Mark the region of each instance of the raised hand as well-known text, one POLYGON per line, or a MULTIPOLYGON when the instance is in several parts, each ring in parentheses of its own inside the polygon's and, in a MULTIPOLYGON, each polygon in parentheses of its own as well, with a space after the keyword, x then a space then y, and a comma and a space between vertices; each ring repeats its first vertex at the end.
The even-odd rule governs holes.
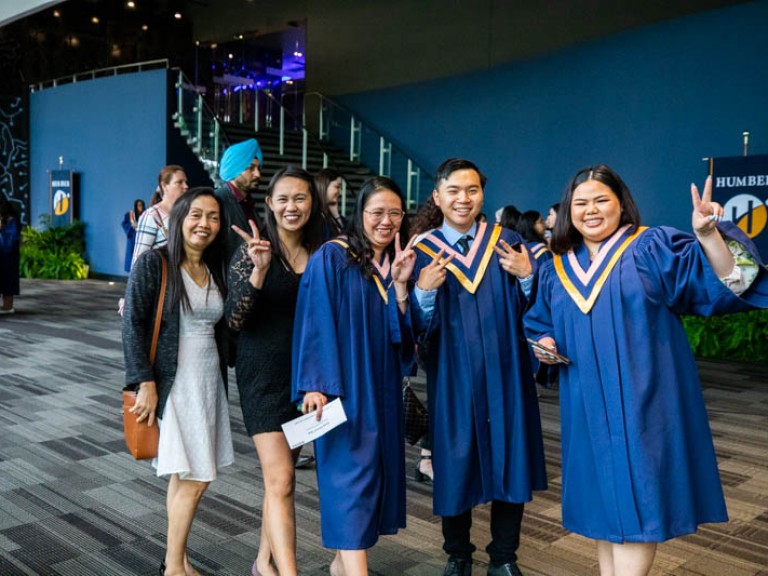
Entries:
POLYGON ((244 241, 246 245, 246 252, 254 265, 256 270, 265 271, 268 269, 271 261, 272 251, 270 242, 266 240, 261 240, 257 226, 253 220, 249 220, 252 233, 251 235, 235 225, 230 226, 244 241))
POLYGON ((526 246, 522 244, 517 244, 513 247, 503 239, 500 239, 494 249, 499 256, 499 261, 503 269, 507 272, 519 278, 525 278, 531 275, 533 271, 528 251, 526 246))
POLYGON ((392 280, 397 283, 403 283, 408 281, 412 275, 416 259, 416 254, 413 248, 417 237, 416 234, 410 239, 405 248, 400 249, 400 234, 398 231, 395 236, 395 257, 391 267, 392 280))
POLYGON ((715 231, 717 223, 722 220, 724 212, 723 207, 718 203, 712 201, 712 177, 708 176, 705 182, 703 194, 699 195, 698 187, 695 184, 691 183, 691 193, 693 209, 692 216, 692 228, 697 236, 707 236, 715 231))
POLYGON ((428 291, 434 290, 442 286, 446 279, 446 266, 454 257, 456 253, 452 253, 444 259, 445 249, 441 249, 439 253, 435 255, 431 263, 422 269, 418 277, 417 285, 421 290, 428 291))

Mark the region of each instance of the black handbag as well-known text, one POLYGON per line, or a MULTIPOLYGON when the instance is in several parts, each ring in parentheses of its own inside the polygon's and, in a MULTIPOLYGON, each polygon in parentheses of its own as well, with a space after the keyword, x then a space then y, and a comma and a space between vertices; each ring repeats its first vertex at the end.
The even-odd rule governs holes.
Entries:
POLYGON ((405 440, 411 445, 414 444, 428 432, 428 412, 411 387, 409 379, 404 379, 402 389, 403 403, 404 433, 405 440))

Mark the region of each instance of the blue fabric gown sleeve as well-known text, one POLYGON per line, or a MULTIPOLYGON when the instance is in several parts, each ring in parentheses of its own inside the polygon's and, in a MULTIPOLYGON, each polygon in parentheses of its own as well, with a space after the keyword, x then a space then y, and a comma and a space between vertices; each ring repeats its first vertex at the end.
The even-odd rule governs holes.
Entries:
POLYGON ((20 234, 17 220, 14 218, 9 218, 0 229, 0 250, 4 253, 10 253, 15 245, 20 241, 20 234))
POLYGON ((302 277, 298 296, 294 326, 292 360, 292 396, 294 401, 300 401, 306 392, 315 391, 331 396, 344 397, 343 376, 339 348, 343 345, 339 340, 337 321, 342 288, 340 280, 342 269, 345 265, 346 254, 342 247, 335 244, 325 244, 312 256, 302 277))
POLYGON ((547 336, 553 337, 553 324, 551 308, 550 286, 554 278, 554 267, 551 259, 542 264, 538 271, 537 280, 537 288, 531 305, 524 315, 524 329, 527 337, 537 340, 547 336))
POLYGON ((135 230, 131 223, 130 216, 130 212, 127 212, 124 216, 123 220, 121 225, 125 233, 129 238, 133 235, 135 236, 135 230), (133 232, 133 234, 130 233, 133 232))
MULTIPOLYGON (((428 340, 439 325, 440 321, 439 307, 437 305, 437 300, 440 288, 429 291, 422 290, 415 286, 413 291, 412 298, 413 306, 418 309, 418 313, 412 313, 411 319, 413 326, 413 330, 416 341, 419 345, 423 344, 428 340)), ((431 258, 417 251, 417 259, 412 278, 416 283, 422 269, 431 263, 431 258)))
MULTIPOLYGON (((765 270, 761 271, 750 289, 738 298, 716 276, 695 236, 669 227, 660 227, 649 230, 640 237, 635 253, 636 264, 647 295, 650 299, 660 302, 677 314, 708 316, 749 310, 753 306, 767 306, 765 270)), ((749 239, 731 229, 727 229, 726 234, 740 241, 749 239)))
MULTIPOLYGON (((396 301, 396 292, 393 284, 388 288, 388 301, 387 308, 390 330, 390 341, 398 347, 400 353, 401 371, 402 376, 411 375, 415 361, 415 352, 416 342, 413 328, 412 317, 412 308, 410 304, 406 306, 406 310, 404 314, 400 312, 399 307, 396 301)), ((416 297, 411 293, 409 296, 409 301, 416 297)))

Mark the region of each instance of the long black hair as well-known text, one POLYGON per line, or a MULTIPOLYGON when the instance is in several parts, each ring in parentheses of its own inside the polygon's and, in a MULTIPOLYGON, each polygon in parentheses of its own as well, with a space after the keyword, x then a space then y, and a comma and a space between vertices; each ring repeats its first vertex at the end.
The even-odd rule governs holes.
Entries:
POLYGON ((574 191, 580 184, 592 180, 599 182, 607 186, 617 197, 621 207, 621 215, 619 227, 629 224, 639 226, 641 222, 639 211, 635 202, 628 188, 618 174, 606 165, 598 165, 580 169, 571 181, 562 198, 557 213, 557 219, 552 234, 550 249, 556 254, 563 254, 578 245, 584 240, 573 224, 571 216, 571 206, 574 191))
MULTIPOLYGON (((171 301, 174 309, 180 302, 185 312, 189 312, 191 308, 182 277, 181 266, 186 256, 184 246, 183 223, 191 208, 192 203, 199 197, 208 196, 214 199, 219 206, 220 222, 220 229, 214 240, 203 252, 202 258, 221 294, 222 298, 226 299, 226 242, 228 231, 228 226, 224 209, 221 201, 215 194, 212 188, 204 187, 197 187, 187 191, 175 202, 170 214, 168 227, 169 235, 168 244, 158 249, 166 256, 168 263, 168 283, 171 301)), ((208 290, 212 287, 209 281, 208 290)))
MULTIPOLYGON (((405 198, 397 184, 389 178, 381 176, 374 176, 365 181, 359 191, 355 210, 347 232, 350 249, 348 253, 351 262, 360 266, 364 278, 371 278, 373 274, 373 266, 370 262, 374 255, 373 249, 365 233, 364 224, 364 210, 371 197, 380 191, 391 191, 399 197, 401 202, 401 209, 404 213, 399 231, 401 248, 405 246, 409 239, 409 229, 405 198)), ((394 241, 384 249, 392 261, 395 255, 394 241)))
POLYGON ((541 214, 537 211, 532 210, 522 213, 520 216, 517 223, 516 230, 523 238, 527 242, 544 242, 546 241, 545 237, 536 230, 536 224, 541 218, 541 214))
MULTIPOLYGON (((282 179, 290 177, 301 180, 307 184, 312 203, 309 219, 302 229, 302 244, 307 250, 310 255, 321 246, 323 238, 322 203, 311 175, 299 167, 288 165, 277 171, 273 176, 267 189, 266 196, 272 197, 275 187, 282 179)), ((273 255, 281 259, 283 263, 288 264, 284 248, 280 239, 276 220, 273 211, 267 207, 262 226, 264 236, 271 244, 273 255)))
POLYGON ((433 195, 431 193, 425 203, 419 208, 410 224, 410 228, 413 234, 421 234, 430 230, 440 227, 443 221, 443 215, 441 209, 435 204, 433 195))
POLYGON ((314 183, 321 202, 321 211, 322 217, 328 229, 327 234, 330 238, 334 237, 343 232, 343 228, 341 222, 334 217, 330 210, 327 198, 327 189, 334 181, 340 178, 344 180, 343 175, 336 170, 331 168, 323 168, 316 173, 314 177, 314 183))
POLYGON ((522 213, 513 205, 507 205, 502 210, 500 217, 499 224, 503 227, 512 230, 516 230, 522 213))

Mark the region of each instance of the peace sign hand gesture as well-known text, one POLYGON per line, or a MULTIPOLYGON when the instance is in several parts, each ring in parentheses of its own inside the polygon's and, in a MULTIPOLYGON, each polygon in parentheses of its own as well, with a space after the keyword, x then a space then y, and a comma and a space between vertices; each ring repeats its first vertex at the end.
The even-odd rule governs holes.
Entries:
POLYGON ((446 266, 454 257, 456 253, 451 253, 447 258, 443 258, 445 254, 445 249, 441 249, 439 253, 435 255, 431 263, 421 270, 417 283, 420 290, 427 291, 435 290, 442 286, 446 279, 446 266))
POLYGON ((692 227, 695 234, 699 237, 708 236, 716 230, 717 223, 722 220, 724 212, 723 208, 719 203, 711 201, 712 195, 712 177, 708 176, 705 182, 703 193, 700 197, 696 184, 691 183, 691 193, 693 209, 692 218, 692 227))
POLYGON ((391 273, 393 282, 398 283, 406 283, 411 277, 415 264, 416 258, 416 254, 413 246, 417 237, 416 234, 412 237, 404 248, 400 249, 400 233, 396 232, 394 241, 395 247, 395 257, 391 267, 391 273))
POLYGON ((271 262, 272 254, 271 245, 269 241, 265 240, 261 240, 256 223, 252 220, 249 220, 252 236, 234 224, 230 227, 244 240, 247 254, 254 266, 250 279, 251 284, 259 290, 262 286, 271 262))
POLYGON ((507 272, 519 278, 527 278, 534 272, 530 261, 529 254, 526 246, 520 243, 512 246, 503 239, 500 239, 494 249, 499 256, 499 261, 503 269, 507 272))

